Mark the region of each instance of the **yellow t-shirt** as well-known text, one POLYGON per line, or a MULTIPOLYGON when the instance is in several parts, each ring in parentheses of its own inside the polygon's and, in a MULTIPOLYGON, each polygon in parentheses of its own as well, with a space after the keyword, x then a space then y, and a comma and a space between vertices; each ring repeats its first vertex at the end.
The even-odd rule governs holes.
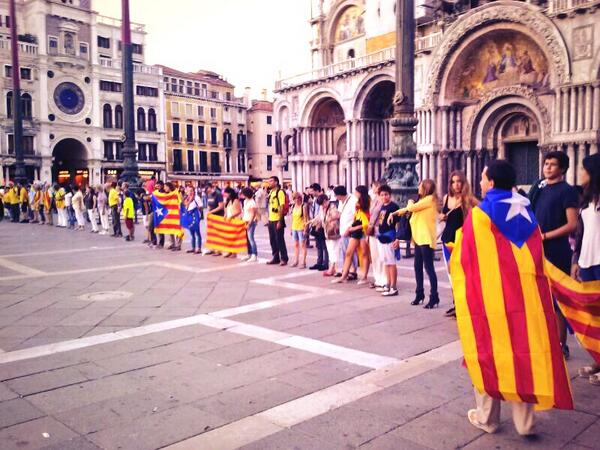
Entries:
POLYGON ((354 217, 354 221, 360 221, 362 228, 363 233, 366 233, 369 225, 370 220, 368 215, 363 211, 359 209, 360 210, 357 210, 354 217))
POLYGON ((437 223, 438 209, 432 195, 423 198, 415 203, 404 208, 403 209, 412 213, 410 220, 412 239, 416 245, 427 245, 434 249, 436 248, 437 234, 437 223))
POLYGON ((55 194, 55 202, 57 209, 64 209, 65 205, 65 200, 64 202, 65 196, 65 192, 64 188, 60 188, 55 194))
POLYGON ((133 219, 135 216, 135 212, 134 205, 133 201, 131 197, 127 196, 124 200, 123 207, 123 213, 125 218, 128 219, 133 219))
POLYGON ((280 212, 285 205, 285 198, 286 194, 282 189, 270 191, 269 200, 269 221, 278 221, 280 218, 280 212))
POLYGON ((292 211, 292 231, 304 231, 306 223, 304 212, 304 205, 299 206, 295 205, 292 211))
POLYGON ((22 187, 20 193, 20 202, 23 203, 27 204, 29 199, 28 192, 26 188, 22 187))
POLYGON ((113 188, 113 189, 110 190, 108 199, 108 203, 109 207, 117 206, 118 204, 119 199, 119 195, 117 190, 113 188))

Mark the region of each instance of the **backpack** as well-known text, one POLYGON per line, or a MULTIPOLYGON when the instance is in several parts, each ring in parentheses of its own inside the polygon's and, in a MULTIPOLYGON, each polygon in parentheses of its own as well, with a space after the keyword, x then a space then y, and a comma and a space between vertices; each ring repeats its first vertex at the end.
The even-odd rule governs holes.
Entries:
POLYGON ((278 205, 281 206, 280 202, 279 201, 279 192, 283 192, 284 194, 285 202, 284 200, 283 211, 283 216, 287 216, 289 214, 290 208, 290 202, 289 198, 287 194, 284 190, 280 189, 278 189, 275 196, 278 202, 278 205))

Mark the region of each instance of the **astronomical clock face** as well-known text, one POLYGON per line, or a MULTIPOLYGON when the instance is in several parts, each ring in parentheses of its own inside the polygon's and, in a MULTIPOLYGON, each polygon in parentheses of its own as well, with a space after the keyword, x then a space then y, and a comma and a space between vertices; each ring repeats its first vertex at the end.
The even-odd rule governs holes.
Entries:
POLYGON ((63 82, 56 87, 54 93, 54 101, 58 108, 65 114, 74 115, 80 113, 84 107, 85 103, 85 99, 83 91, 75 84, 71 82, 63 82))

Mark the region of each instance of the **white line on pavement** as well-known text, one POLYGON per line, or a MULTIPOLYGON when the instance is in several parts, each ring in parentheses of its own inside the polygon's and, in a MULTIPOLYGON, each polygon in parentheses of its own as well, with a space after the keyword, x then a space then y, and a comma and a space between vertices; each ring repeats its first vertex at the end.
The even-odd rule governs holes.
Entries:
POLYGON ((232 450, 252 443, 303 422, 410 379, 460 358, 462 354, 459 341, 455 341, 422 354, 402 360, 343 382, 290 401, 200 435, 179 442, 165 448, 165 450, 195 450, 205 448, 217 448, 221 450, 232 450))
POLYGON ((11 261, 0 256, 0 266, 4 267, 10 270, 29 276, 39 276, 44 275, 47 273, 12 261, 11 261))

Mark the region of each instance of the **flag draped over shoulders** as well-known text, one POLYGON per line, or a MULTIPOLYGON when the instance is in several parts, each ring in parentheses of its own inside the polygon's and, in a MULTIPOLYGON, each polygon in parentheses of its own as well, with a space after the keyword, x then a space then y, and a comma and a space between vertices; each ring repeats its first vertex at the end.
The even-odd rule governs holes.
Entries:
POLYGON ((596 363, 600 363, 600 281, 579 282, 569 276, 548 261, 546 261, 546 273, 551 283, 552 291, 563 314, 573 329, 582 346, 588 351, 596 363))
POLYGON ((155 191, 152 198, 154 213, 154 232, 157 234, 181 235, 182 230, 181 226, 180 209, 180 201, 178 193, 176 192, 163 193, 155 191))
POLYGON ((527 199, 511 192, 492 189, 487 193, 484 201, 467 216, 462 229, 457 234, 449 264, 456 307, 457 322, 467 368, 476 389, 498 399, 536 404, 538 409, 559 408, 572 410, 573 404, 568 375, 560 346, 549 280, 545 271, 541 234, 527 199))
POLYGON ((210 214, 207 217, 207 236, 206 247, 213 250, 231 253, 241 253, 247 249, 247 245, 246 226, 245 222, 240 219, 230 219, 228 220, 221 216, 210 214))

